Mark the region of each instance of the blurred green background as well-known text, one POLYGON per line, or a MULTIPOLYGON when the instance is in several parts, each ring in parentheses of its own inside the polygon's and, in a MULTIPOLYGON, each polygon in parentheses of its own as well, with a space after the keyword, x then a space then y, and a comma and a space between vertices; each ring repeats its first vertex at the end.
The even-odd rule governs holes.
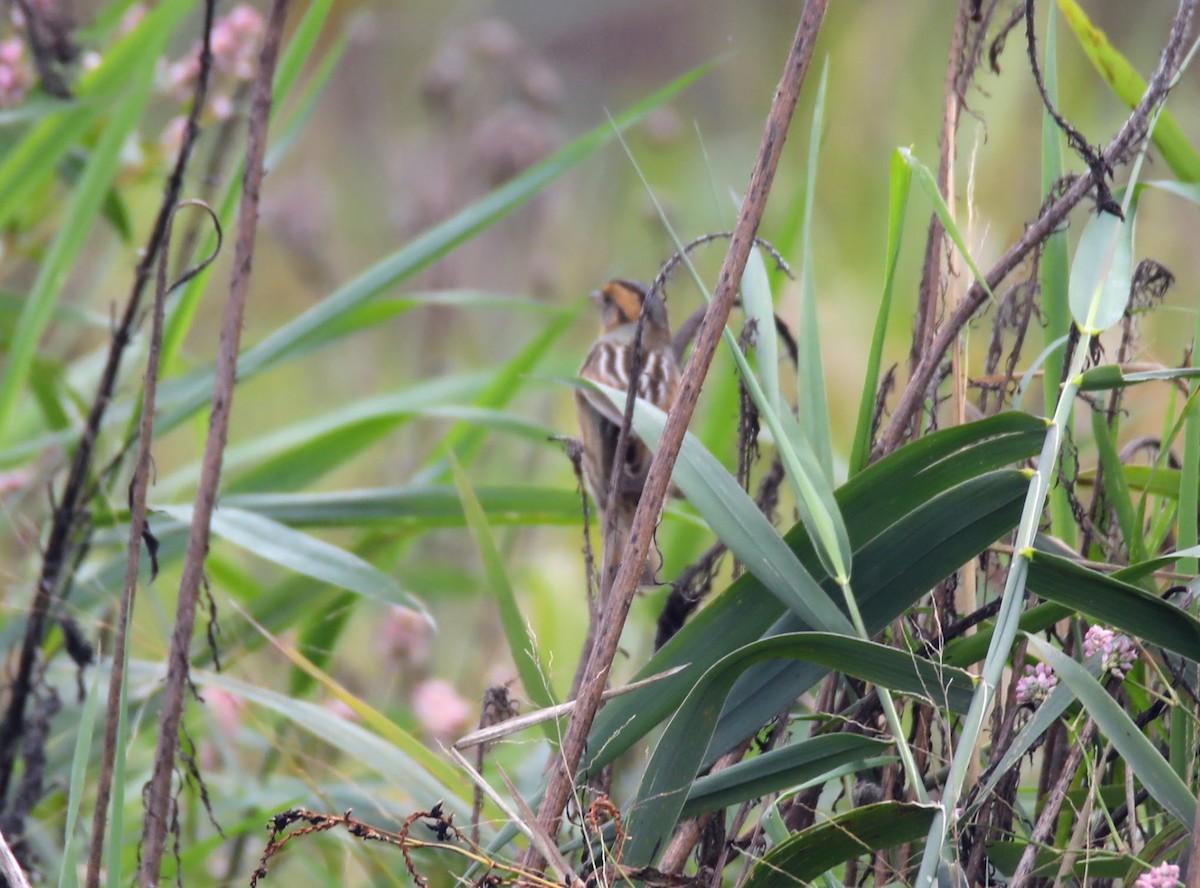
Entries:
MULTIPOLYGON (((254 344, 373 264, 566 142, 699 65, 713 66, 695 85, 628 132, 628 146, 682 239, 731 227, 801 3, 602 2, 413 3, 339 3, 326 40, 348 33, 348 48, 309 124, 266 180, 244 344, 254 344)), ((573 375, 596 330, 586 294, 614 275, 649 281, 674 249, 629 158, 615 141, 525 205, 388 297, 444 290, 482 291, 527 299, 520 307, 420 307, 238 387, 230 447, 367 399, 435 380, 496 372, 566 311, 572 313, 568 331, 515 385, 507 411, 539 428, 491 431, 466 474, 477 489, 506 485, 569 491, 575 486, 569 463, 546 433, 574 434, 573 398, 561 379, 573 375)), ((797 269, 811 261, 817 289, 830 411, 840 460, 848 452, 883 275, 889 153, 904 145, 934 169, 953 4, 942 0, 856 0, 831 4, 761 231, 797 269), (829 77, 810 257, 784 238, 802 204, 813 99, 824 64, 829 77)), ((424 600, 440 625, 437 636, 412 638, 381 603, 356 601, 344 633, 322 649, 321 625, 340 626, 346 598, 217 542, 212 586, 228 631, 243 631, 242 618, 226 605, 254 587, 295 595, 296 618, 282 635, 309 656, 330 656, 326 669, 350 691, 415 731, 428 724, 410 711, 408 693, 426 675, 444 679, 469 703, 458 720, 473 723, 483 688, 514 675, 477 548, 464 527, 323 532, 324 537, 354 550, 424 600)), ((1041 110, 1018 28, 999 57, 999 75, 982 65, 960 130, 958 186, 979 266, 986 268, 1038 213, 1041 110)), ((579 521, 560 517, 543 525, 494 528, 510 575, 560 698, 568 689, 586 623, 579 521)), ((1177 284, 1145 327, 1138 360, 1180 365, 1200 275, 1194 243, 1195 207, 1158 195, 1143 201, 1137 257, 1151 255, 1176 273, 1177 284)), ((426 417, 405 424, 303 488, 308 493, 449 481, 438 445, 454 421, 426 417)), ((1059 27, 1061 109, 1093 143, 1106 143, 1126 116, 1064 27, 1059 27)), ((1153 70, 1174 4, 1088 0, 1085 9, 1144 75, 1153 70)), ((913 191, 885 360, 900 363, 902 385, 929 206, 913 191)), ((732 363, 720 357, 694 427, 718 456, 733 466, 736 414, 732 363)), ((298 732, 271 734, 258 723, 250 727, 314 792, 354 770, 298 732)), ((134 630, 134 657, 157 662, 165 653, 175 576, 169 569, 146 594, 134 630)), ((211 364, 231 252, 228 248, 185 347, 190 367, 211 364)), ((283 692, 288 662, 269 647, 250 653, 235 645, 224 652, 229 674, 283 692)), ((155 448, 158 476, 165 479, 198 460, 207 424, 200 418, 170 433, 155 448)), ((671 514, 661 531, 670 577, 710 542, 683 514, 671 514)), ((650 648, 661 592, 640 597, 624 645, 626 674, 650 648)), ((76 287, 109 300, 127 288, 131 257, 97 245, 99 286, 76 287)), ((105 331, 82 333, 55 329, 51 346, 70 357, 100 346, 105 331)), ((667 291, 675 322, 702 303, 683 273, 667 291)), ((1128 430, 1158 431, 1160 409, 1150 397, 1138 400, 1128 430)), ((1170 108, 1195 107, 1200 80, 1192 68, 1171 98, 1170 108)), ((795 323, 798 288, 790 283, 778 293, 779 313, 795 323)), ((161 193, 157 179, 140 182, 135 193, 148 213, 161 193)), ((701 270, 713 278, 724 250, 714 245, 699 256, 701 270)), ((151 504, 187 502, 186 485, 165 498, 151 490, 151 504)), ((226 745, 225 764, 264 752, 226 745)), ((517 766, 534 779, 543 762, 527 754, 517 766)), ((987 326, 983 323, 970 366, 981 367, 987 326)), ((183 195, 202 187, 203 164, 196 164, 183 195)), ((1200 143, 1195 116, 1180 115, 1192 143, 1200 143)), ((1169 175, 1151 156, 1150 178, 1169 175)))

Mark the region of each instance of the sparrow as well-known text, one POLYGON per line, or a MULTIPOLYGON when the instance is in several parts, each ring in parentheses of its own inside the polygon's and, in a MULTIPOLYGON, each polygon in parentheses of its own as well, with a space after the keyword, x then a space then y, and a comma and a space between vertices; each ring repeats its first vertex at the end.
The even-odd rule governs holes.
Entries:
MULTIPOLYGON (((630 388, 634 361, 634 341, 638 318, 645 313, 641 350, 641 371, 637 379, 636 394, 665 411, 670 409, 678 390, 680 371, 674 352, 666 306, 660 296, 647 294, 642 285, 626 280, 614 280, 590 296, 601 315, 600 333, 580 367, 579 376, 625 392, 630 388)), ((583 449, 583 469, 600 514, 601 527, 606 527, 605 514, 611 489, 616 485, 614 551, 625 547, 652 457, 649 448, 630 432, 628 446, 614 478, 614 456, 623 416, 623 402, 615 406, 597 391, 577 390, 575 395, 583 449)), ((652 546, 643 570, 642 585, 652 585, 663 560, 656 544, 652 546)), ((604 578, 618 565, 620 552, 604 551, 604 578)))

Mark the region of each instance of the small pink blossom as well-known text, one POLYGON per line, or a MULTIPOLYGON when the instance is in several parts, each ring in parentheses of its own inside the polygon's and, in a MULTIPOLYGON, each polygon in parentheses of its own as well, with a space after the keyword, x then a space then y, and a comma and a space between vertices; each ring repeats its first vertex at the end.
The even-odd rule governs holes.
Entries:
POLYGON ((1136 661, 1137 655, 1131 640, 1126 635, 1114 633, 1114 631, 1100 626, 1092 626, 1086 634, 1083 643, 1085 657, 1099 656, 1102 669, 1106 673, 1122 679, 1126 676, 1136 661))
POLYGON ((234 737, 241 726, 245 704, 242 699, 218 687, 210 687, 205 689, 203 697, 206 706, 222 733, 229 737, 234 737))
POLYGON ((130 33, 138 26, 145 17, 148 11, 147 7, 142 3, 135 3, 125 12, 118 26, 118 34, 123 35, 130 33))
POLYGON ((265 26, 262 16, 254 7, 247 5, 238 5, 224 18, 215 23, 211 35, 211 47, 216 68, 222 72, 232 74, 237 80, 248 81, 254 77, 255 61, 265 26))
POLYGON ((0 472, 0 496, 10 493, 21 491, 29 485, 33 479, 33 475, 28 471, 21 469, 0 472))
POLYGON ((1050 667, 1044 663, 1040 663, 1035 666, 1026 666, 1024 676, 1017 681, 1016 692, 1016 699, 1019 704, 1036 705, 1046 699, 1057 684, 1057 678, 1050 667))
POLYGON ((24 44, 20 38, 14 37, 0 42, 0 108, 13 106, 20 103, 33 82, 33 73, 25 54, 24 44))
POLYGON ((169 121, 164 128, 159 138, 159 144, 166 157, 173 158, 177 156, 182 146, 187 126, 187 117, 177 116, 169 121))
POLYGON ((412 710, 417 720, 426 732, 441 741, 447 741, 464 732, 472 722, 472 707, 448 682, 438 679, 430 679, 420 683, 414 688, 411 699, 412 710))
POLYGON ((426 666, 431 658, 433 630, 426 616, 416 609, 402 606, 393 606, 380 624, 377 639, 380 653, 383 658, 401 667, 418 670, 426 666))
POLYGON ((325 709, 339 718, 346 721, 359 721, 359 715, 350 704, 340 698, 333 698, 325 704, 325 709))
POLYGON ((1135 883, 1135 888, 1176 888, 1179 884, 1180 870, 1179 866, 1167 863, 1163 863, 1138 877, 1135 883))

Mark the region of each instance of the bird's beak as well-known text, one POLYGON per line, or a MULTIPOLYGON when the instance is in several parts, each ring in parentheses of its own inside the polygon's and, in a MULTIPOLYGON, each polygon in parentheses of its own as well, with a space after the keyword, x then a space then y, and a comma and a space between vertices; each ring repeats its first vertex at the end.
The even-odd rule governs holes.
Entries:
POLYGON ((588 294, 588 298, 591 303, 598 308, 603 307, 604 293, 598 289, 588 294))

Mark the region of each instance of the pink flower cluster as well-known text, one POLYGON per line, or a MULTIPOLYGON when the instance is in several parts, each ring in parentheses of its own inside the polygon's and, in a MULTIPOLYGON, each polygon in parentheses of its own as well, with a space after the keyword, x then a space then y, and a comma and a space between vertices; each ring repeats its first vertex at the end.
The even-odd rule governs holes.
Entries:
MULTIPOLYGON (((234 109, 233 92, 237 86, 253 79, 256 59, 265 28, 264 20, 260 12, 252 6, 243 4, 236 7, 226 16, 214 23, 210 41, 214 76, 206 113, 217 120, 225 120, 232 116, 234 109)), ((162 90, 183 102, 191 96, 200 73, 201 45, 195 44, 184 57, 164 68, 159 76, 162 90)), ((169 155, 177 154, 186 125, 183 117, 177 117, 167 124, 160 139, 162 150, 169 155)))
MULTIPOLYGON (((238 5, 225 17, 216 21, 213 26, 210 43, 214 73, 245 83, 253 78, 255 59, 265 26, 261 13, 250 5, 238 5)), ((190 96, 200 71, 201 46, 197 42, 184 57, 167 67, 162 77, 163 86, 172 95, 182 100, 190 96)))
POLYGON ((1123 680, 1137 660, 1137 654, 1131 641, 1125 634, 1115 634, 1113 630, 1098 626, 1092 626, 1085 635, 1083 642, 1084 656, 1088 658, 1099 656, 1103 672, 1123 680))
POLYGON ((33 77, 32 70, 25 56, 24 44, 18 36, 0 42, 0 108, 11 107, 21 102, 32 83, 33 77))
POLYGON ((1180 867, 1173 864, 1165 863, 1151 869, 1136 879, 1135 888, 1176 888, 1180 883, 1180 867))
POLYGON ((1024 676, 1017 681, 1016 690, 1016 699, 1019 705, 1036 705, 1046 699, 1057 684, 1057 678, 1050 667, 1044 663, 1039 663, 1035 666, 1026 666, 1024 676))

